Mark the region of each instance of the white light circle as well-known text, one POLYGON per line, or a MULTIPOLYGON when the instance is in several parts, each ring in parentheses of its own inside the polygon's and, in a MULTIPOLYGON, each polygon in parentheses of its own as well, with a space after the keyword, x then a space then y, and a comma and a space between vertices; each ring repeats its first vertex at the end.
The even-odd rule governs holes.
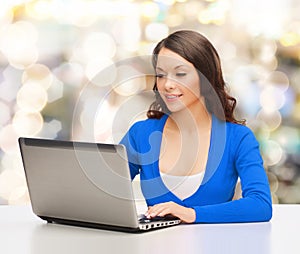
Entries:
POLYGON ((151 23, 146 26, 145 34, 146 32, 146 38, 151 41, 156 41, 160 40, 160 39, 165 37, 169 34, 169 30, 168 26, 162 23, 151 23))
POLYGON ((268 130, 273 130, 277 129, 280 125, 282 121, 282 117, 279 111, 275 111, 271 112, 266 111, 263 109, 259 111, 257 115, 257 119, 260 120, 258 121, 264 124, 266 128, 270 129, 268 130))
POLYGON ((0 113, 1 111, 0 118, 0 129, 1 127, 1 126, 7 123, 10 119, 10 109, 7 105, 0 101, 0 113))
POLYGON ((104 33, 98 33, 94 32, 89 35, 84 42, 83 47, 83 52, 86 58, 90 60, 92 60, 104 57, 109 58, 113 58, 116 52, 116 47, 114 39, 108 34, 104 33))
POLYGON ((281 90, 277 88, 272 86, 269 86, 265 88, 260 95, 260 103, 263 109, 268 112, 272 112, 277 110, 281 108, 284 104, 285 102, 285 98, 284 94, 281 90))
POLYGON ((30 112, 37 112, 42 110, 46 104, 47 102, 47 93, 44 88, 39 85, 40 84, 29 82, 27 82, 22 86, 17 95, 17 103, 20 108, 25 111, 30 112))
POLYGON ((18 140, 19 136, 14 128, 11 124, 10 124, 0 129, 0 147, 4 152, 8 154, 15 153, 20 150, 19 149, 18 144, 18 140))
POLYGON ((283 150, 281 146, 276 142, 272 140, 268 140, 264 145, 264 149, 265 153, 264 159, 265 163, 269 166, 272 166, 278 164, 281 160, 283 156, 283 150))
POLYGON ((21 136, 33 136, 40 132, 43 126, 43 118, 39 112, 31 113, 30 113, 23 111, 17 111, 13 119, 13 123, 12 124, 16 132, 21 136))
POLYGON ((31 66, 24 70, 22 77, 22 80, 23 84, 30 81, 31 82, 35 82, 47 90, 50 87, 53 80, 53 76, 49 68, 46 66, 42 64, 35 64, 31 66))

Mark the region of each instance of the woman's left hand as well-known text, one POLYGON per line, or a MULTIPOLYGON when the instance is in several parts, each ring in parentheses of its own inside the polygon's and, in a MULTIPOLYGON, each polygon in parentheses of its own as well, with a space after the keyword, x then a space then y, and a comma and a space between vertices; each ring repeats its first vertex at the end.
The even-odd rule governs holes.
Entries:
POLYGON ((194 209, 192 208, 188 208, 177 204, 177 203, 170 201, 172 202, 168 202, 157 204, 148 208, 148 210, 145 214, 147 218, 152 218, 157 216, 161 216, 161 217, 165 216, 169 214, 177 217, 182 221, 186 223, 192 223, 194 222, 196 218, 196 214, 194 209))

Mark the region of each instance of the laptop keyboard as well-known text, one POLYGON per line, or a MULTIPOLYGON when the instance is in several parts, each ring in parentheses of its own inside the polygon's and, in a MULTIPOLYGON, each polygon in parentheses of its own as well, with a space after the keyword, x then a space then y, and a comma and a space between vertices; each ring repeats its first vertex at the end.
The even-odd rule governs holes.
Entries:
POLYGON ((168 215, 163 217, 159 216, 154 217, 152 218, 148 218, 144 215, 140 215, 142 216, 139 216, 139 222, 142 223, 147 223, 152 222, 163 221, 178 220, 178 218, 174 216, 168 215))

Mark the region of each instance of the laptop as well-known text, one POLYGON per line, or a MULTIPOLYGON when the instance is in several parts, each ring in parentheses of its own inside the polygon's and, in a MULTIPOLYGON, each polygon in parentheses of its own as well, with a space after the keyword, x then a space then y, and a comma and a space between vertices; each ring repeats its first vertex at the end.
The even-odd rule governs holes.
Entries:
POLYGON ((32 209, 37 216, 49 223, 55 223, 129 232, 141 232, 176 225, 181 222, 178 218, 170 216, 160 217, 149 219, 142 215, 138 215, 132 185, 125 146, 118 144, 108 144, 54 140, 35 138, 28 138, 20 137, 19 143, 32 209))

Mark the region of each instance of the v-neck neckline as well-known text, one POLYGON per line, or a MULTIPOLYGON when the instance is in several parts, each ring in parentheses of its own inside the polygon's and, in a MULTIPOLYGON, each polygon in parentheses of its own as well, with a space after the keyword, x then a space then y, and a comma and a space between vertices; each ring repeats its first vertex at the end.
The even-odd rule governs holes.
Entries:
POLYGON ((190 196, 184 199, 182 199, 175 195, 172 191, 173 190, 169 190, 163 181, 161 175, 159 165, 159 161, 161 150, 162 141, 163 133, 166 122, 169 117, 170 116, 165 114, 162 118, 162 122, 160 132, 161 130, 161 136, 160 140, 158 144, 158 159, 156 162, 157 166, 156 164, 157 175, 159 176, 160 180, 163 185, 168 191, 171 194, 183 202, 188 199, 192 197, 198 192, 202 185, 204 185, 207 181, 208 180, 204 181, 206 178, 207 180, 208 173, 209 171, 207 170, 209 165, 210 165, 211 155, 211 151, 213 147, 215 134, 214 133, 217 118, 212 114, 211 119, 212 117, 211 126, 210 139, 208 153, 207 159, 204 171, 204 176, 202 181, 196 191, 190 196))

